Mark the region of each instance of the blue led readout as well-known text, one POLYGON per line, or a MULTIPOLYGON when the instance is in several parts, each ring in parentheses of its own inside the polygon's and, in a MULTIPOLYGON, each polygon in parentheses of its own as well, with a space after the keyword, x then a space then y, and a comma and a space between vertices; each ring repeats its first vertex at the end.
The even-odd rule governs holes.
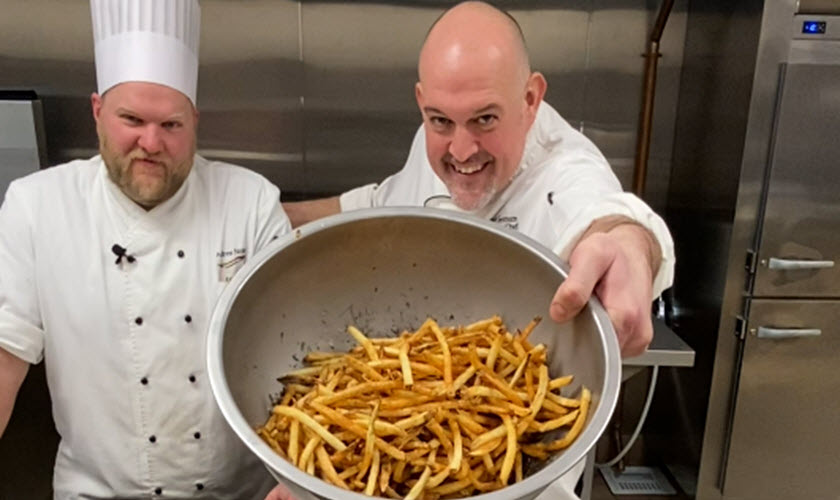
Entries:
POLYGON ((822 21, 804 21, 803 24, 802 33, 807 34, 824 34, 826 31, 826 22, 822 21))

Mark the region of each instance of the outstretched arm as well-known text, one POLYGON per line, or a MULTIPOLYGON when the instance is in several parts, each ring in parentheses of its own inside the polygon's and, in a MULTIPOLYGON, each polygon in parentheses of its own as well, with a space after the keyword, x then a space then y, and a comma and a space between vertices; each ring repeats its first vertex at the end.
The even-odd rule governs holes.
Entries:
POLYGON ((0 348, 0 437, 2 437, 10 418, 18 391, 28 371, 30 365, 26 362, 2 348, 0 348))
POLYGON ((599 298, 614 324, 623 358, 641 354, 652 340, 653 332, 651 312, 653 278, 657 273, 662 259, 660 245, 648 230, 631 219, 621 216, 608 216, 597 220, 592 223, 573 250, 569 259, 570 269, 569 276, 558 289, 551 303, 550 312, 552 318, 559 322, 567 321, 579 313, 593 293, 599 298))
POLYGON ((293 228, 312 221, 331 215, 340 213, 341 209, 339 201, 339 197, 332 197, 306 201, 296 202, 283 202, 283 208, 290 220, 293 228))

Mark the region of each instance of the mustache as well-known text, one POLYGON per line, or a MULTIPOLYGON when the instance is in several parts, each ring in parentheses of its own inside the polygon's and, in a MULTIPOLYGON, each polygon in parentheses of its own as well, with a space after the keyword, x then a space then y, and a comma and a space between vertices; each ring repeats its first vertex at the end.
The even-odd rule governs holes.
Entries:
POLYGON ((483 164, 494 160, 494 157, 485 151, 480 151, 470 156, 466 161, 459 161, 454 158, 451 153, 446 153, 442 158, 442 162, 458 165, 483 164))
POLYGON ((165 162, 163 158, 159 155, 151 155, 147 154, 141 150, 135 150, 130 153, 127 157, 128 161, 132 162, 136 160, 150 161, 152 162, 164 164, 165 162))

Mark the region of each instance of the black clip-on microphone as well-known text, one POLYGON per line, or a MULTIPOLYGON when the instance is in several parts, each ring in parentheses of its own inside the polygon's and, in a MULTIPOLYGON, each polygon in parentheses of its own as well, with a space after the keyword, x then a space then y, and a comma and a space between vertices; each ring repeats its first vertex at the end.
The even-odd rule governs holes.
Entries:
POLYGON ((132 263, 136 260, 134 256, 127 254, 127 250, 118 244, 114 244, 111 248, 112 251, 117 257, 115 264, 119 265, 124 257, 129 262, 127 263, 132 263))

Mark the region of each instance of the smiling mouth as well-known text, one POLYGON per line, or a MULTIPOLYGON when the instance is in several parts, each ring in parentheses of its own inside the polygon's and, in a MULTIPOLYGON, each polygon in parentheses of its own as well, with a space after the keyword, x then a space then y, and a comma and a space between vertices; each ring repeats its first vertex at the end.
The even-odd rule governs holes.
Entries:
POLYGON ((488 162, 476 163, 471 163, 462 165, 458 165, 450 162, 449 164, 452 169, 459 174, 464 175, 473 175, 478 173, 484 170, 490 164, 489 160, 488 162))

